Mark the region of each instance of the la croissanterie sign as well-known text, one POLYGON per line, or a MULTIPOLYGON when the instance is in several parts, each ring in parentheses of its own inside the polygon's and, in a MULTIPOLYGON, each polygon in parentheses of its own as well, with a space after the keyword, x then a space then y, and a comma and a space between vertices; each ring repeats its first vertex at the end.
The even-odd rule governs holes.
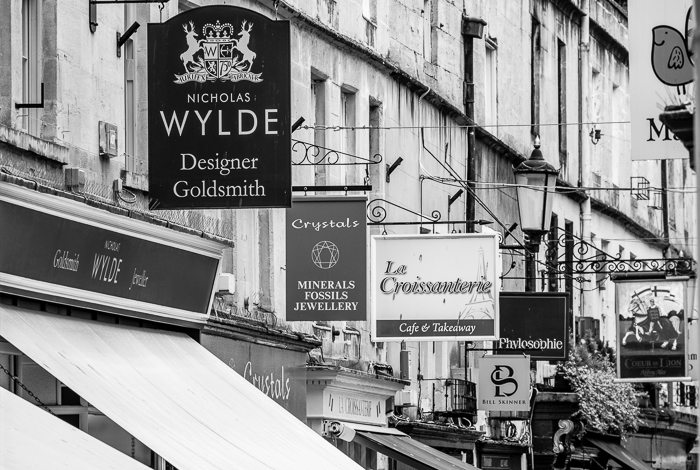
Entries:
POLYGON ((500 270, 497 260, 498 248, 497 234, 461 234, 457 235, 388 235, 372 237, 371 258, 371 328, 373 341, 385 341, 490 340, 495 339, 498 331, 498 295, 495 288, 500 270))
POLYGON ((192 9, 174 17, 164 23, 148 25, 149 189, 152 209, 283 207, 291 207, 290 50, 290 27, 288 21, 275 21, 259 13, 238 7, 217 5, 192 9))

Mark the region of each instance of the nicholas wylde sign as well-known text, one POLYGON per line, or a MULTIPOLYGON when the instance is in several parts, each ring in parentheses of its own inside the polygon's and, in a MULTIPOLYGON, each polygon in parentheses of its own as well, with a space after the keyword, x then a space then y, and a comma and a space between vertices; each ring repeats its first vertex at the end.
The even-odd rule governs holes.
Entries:
POLYGON ((286 234, 287 263, 286 268, 286 321, 296 321, 367 320, 367 253, 366 198, 349 196, 338 197, 322 196, 294 198, 293 207, 287 211, 286 234))
POLYGON ((290 50, 290 27, 288 21, 274 21, 253 11, 233 6, 207 6, 187 11, 161 24, 148 24, 149 188, 152 209, 291 207, 290 50))

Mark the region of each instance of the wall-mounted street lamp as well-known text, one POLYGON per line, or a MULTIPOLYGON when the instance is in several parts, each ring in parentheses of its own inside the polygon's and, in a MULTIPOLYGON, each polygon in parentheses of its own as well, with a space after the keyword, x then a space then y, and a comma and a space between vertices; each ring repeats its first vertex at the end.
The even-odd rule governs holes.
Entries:
POLYGON ((540 149, 540 141, 539 136, 535 140, 534 149, 529 159, 523 162, 513 170, 517 186, 517 194, 521 229, 526 236, 526 291, 534 291, 536 278, 535 263, 535 255, 539 250, 539 246, 543 235, 549 231, 550 227, 552 207, 555 191, 556 182, 559 171, 545 160, 540 149))
POLYGON ((386 168, 386 182, 389 183, 390 181, 390 174, 402 163, 403 159, 402 157, 398 157, 390 167, 387 163, 386 168))
POLYGON ((463 194, 463 190, 461 189, 459 189, 454 195, 450 196, 448 194, 448 210, 451 205, 463 194))
POLYGON ((140 26, 139 22, 134 22, 124 33, 123 35, 117 31, 116 36, 117 43, 116 47, 116 51, 117 57, 121 57, 121 48, 132 35, 137 31, 140 26))
POLYGON ((305 118, 302 116, 301 116, 294 122, 291 128, 291 132, 293 133, 294 132, 305 122, 305 118))
POLYGON ((601 130, 597 128, 595 124, 594 125, 589 134, 590 137, 593 144, 596 145, 600 141, 602 134, 601 130))

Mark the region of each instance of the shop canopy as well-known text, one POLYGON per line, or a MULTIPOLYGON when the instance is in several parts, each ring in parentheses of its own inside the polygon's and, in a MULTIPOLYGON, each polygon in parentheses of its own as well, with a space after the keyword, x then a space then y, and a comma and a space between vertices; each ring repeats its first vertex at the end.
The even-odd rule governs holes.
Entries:
MULTIPOLYGON (((185 334, 91 321, 2 305, 0 309, 0 335, 135 437, 180 470, 196 470, 241 468, 246 470, 359 469, 357 464, 185 334)), ((8 447, 4 441, 0 451, 4 455, 8 447)), ((38 439, 31 442, 39 446, 38 439)))
POLYGON ((355 442, 378 452, 418 470, 479 470, 478 468, 437 450, 414 439, 402 432, 394 428, 386 428, 343 422, 342 424, 345 429, 338 437, 349 442, 355 442))
POLYGON ((144 465, 82 431, 68 424, 20 397, 0 387, 0 467, 4 470, 26 470, 41 469, 64 470, 148 470, 144 465))
POLYGON ((629 451, 616 442, 601 439, 590 436, 586 436, 586 440, 610 456, 614 460, 624 468, 630 470, 652 470, 652 468, 629 452, 629 451))

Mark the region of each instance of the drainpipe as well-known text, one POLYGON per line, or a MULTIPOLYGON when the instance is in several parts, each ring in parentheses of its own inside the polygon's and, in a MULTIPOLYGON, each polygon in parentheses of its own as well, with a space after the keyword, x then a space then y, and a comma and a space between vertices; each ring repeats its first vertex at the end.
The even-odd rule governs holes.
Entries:
MULTIPOLYGON (((474 61, 473 57, 474 47, 474 38, 482 39, 486 21, 480 18, 470 17, 463 10, 462 23, 462 33, 464 41, 464 75, 465 85, 463 98, 468 125, 473 125, 475 121, 474 100, 474 61)), ((475 219, 475 200, 473 196, 475 189, 476 171, 475 166, 476 156, 475 127, 469 127, 467 135, 468 140, 467 169, 467 187, 465 215, 465 220, 470 221, 475 219)), ((474 223, 467 221, 465 229, 466 233, 474 233, 474 223)))
POLYGON ((432 87, 428 87, 425 92, 421 95, 419 97, 417 109, 418 111, 418 120, 419 142, 419 162, 418 173, 419 179, 422 174, 423 166, 422 167, 423 147, 423 140, 422 132, 423 134, 422 123, 422 113, 421 102, 430 91, 432 87))
MULTIPOLYGON (((475 200, 473 196, 475 189, 475 181, 476 177, 475 164, 476 145, 475 142, 475 127, 469 127, 467 136, 468 140, 467 169, 467 173, 466 177, 468 190, 466 196, 466 215, 465 220, 470 221, 475 219, 475 200)), ((474 110, 473 51, 473 37, 464 35, 465 47, 465 82, 466 87, 465 92, 465 113, 470 125, 474 123, 475 114, 474 110)), ((466 233, 474 233, 474 224, 468 221, 465 228, 466 233)))
MULTIPOLYGON (((582 0, 581 7, 584 13, 581 24, 579 51, 579 169, 578 187, 588 187, 590 182, 592 143, 588 138, 585 127, 590 120, 590 79, 591 75, 590 62, 590 33, 589 0, 582 0)), ((581 236, 585 242, 591 243, 591 208, 590 195, 586 192, 586 198, 580 205, 580 222, 581 236)), ((594 291, 582 292, 579 315, 584 316, 592 311, 594 291)), ((585 277, 590 281, 592 276, 589 274, 585 277)))
POLYGON ((669 227, 669 217, 668 194, 667 190, 668 172, 668 160, 663 159, 665 160, 661 160, 661 184, 662 214, 663 236, 668 244, 670 236, 669 227))
MULTIPOLYGON (((417 108, 418 116, 419 147, 418 174, 418 180, 421 187, 419 192, 420 196, 419 202, 420 212, 422 216, 423 204, 422 178, 423 168, 422 161, 423 157, 424 145, 424 132, 422 126, 422 113, 421 102, 430 91, 431 89, 429 86, 426 91, 419 97, 417 108)), ((421 228, 422 230, 422 223, 421 228)))

